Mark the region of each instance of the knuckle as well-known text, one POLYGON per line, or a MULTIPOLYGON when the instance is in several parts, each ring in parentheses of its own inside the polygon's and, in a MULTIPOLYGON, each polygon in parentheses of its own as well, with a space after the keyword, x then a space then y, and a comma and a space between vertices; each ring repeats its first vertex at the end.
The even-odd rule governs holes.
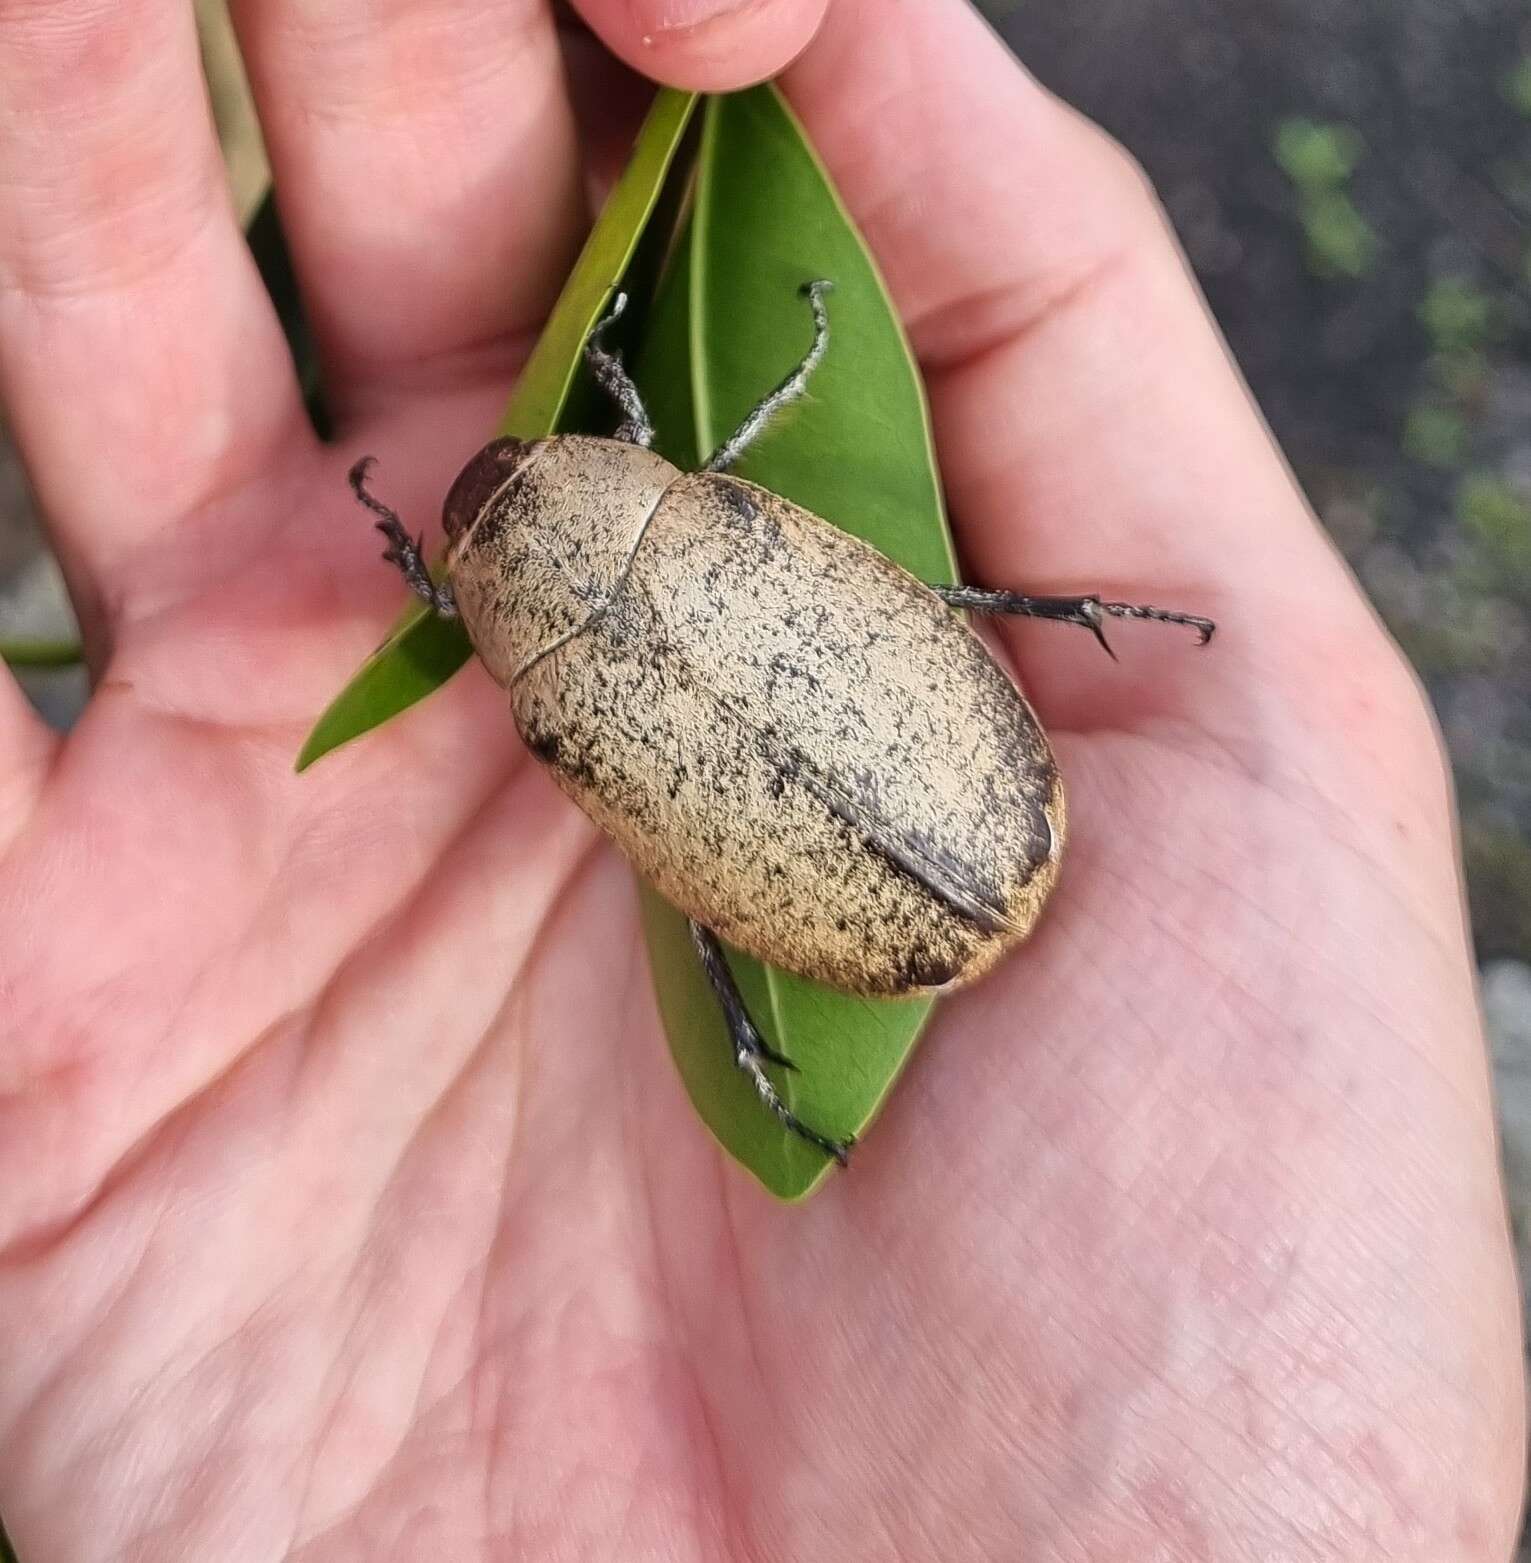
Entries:
POLYGON ((1103 196, 1102 207, 1112 211, 1134 231, 1141 227, 1161 229, 1165 226, 1164 210, 1151 176, 1136 156, 1121 142, 1093 121, 1080 120, 1078 124, 1083 156, 1098 182, 1103 196))

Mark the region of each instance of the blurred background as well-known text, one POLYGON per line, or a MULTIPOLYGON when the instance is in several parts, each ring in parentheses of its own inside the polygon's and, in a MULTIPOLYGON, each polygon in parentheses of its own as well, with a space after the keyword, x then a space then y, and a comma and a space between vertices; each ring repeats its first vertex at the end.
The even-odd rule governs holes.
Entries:
MULTIPOLYGON (((1078 0, 1065 7, 1028 0, 982 0, 981 8, 1035 74, 1126 143, 1152 176, 1233 350, 1318 512, 1430 690, 1450 750, 1461 808, 1463 850, 1495 1060, 1523 1281, 1531 1276, 1531 439, 1531 19, 1524 0, 1389 0, 1388 5, 1289 0, 1235 7, 1224 0, 1078 0)), ((57 574, 40 541, 19 469, 0 429, 0 637, 69 638, 73 625, 57 574)), ((248 215, 265 185, 265 166, 221 0, 198 0, 209 76, 239 206, 248 215)), ((85 695, 79 669, 40 669, 25 675, 34 700, 56 724, 66 725, 85 695)))

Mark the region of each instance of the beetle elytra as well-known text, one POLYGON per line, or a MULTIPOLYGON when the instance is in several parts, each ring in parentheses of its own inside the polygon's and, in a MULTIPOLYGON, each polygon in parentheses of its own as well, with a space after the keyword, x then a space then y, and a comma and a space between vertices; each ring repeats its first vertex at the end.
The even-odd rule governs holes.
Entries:
POLYGON ((1058 619, 1101 633, 1107 615, 1188 625, 1206 642, 1214 626, 1200 617, 1088 597, 1045 597, 923 584, 866 543, 729 470, 782 406, 801 396, 828 343, 827 282, 805 287, 816 325, 808 354, 698 473, 684 473, 649 448, 655 435, 636 388, 604 339, 624 300, 590 336, 586 361, 624 414, 615 435, 493 440, 462 469, 442 508, 450 546, 445 581, 437 586, 399 518, 366 490, 367 460, 352 469, 352 486, 390 541, 385 556, 439 613, 459 616, 482 663, 507 691, 519 733, 558 784, 690 920, 697 951, 726 1017, 736 1062, 783 1124, 843 1162, 848 1146, 801 1123, 780 1098, 765 1066, 780 1063, 751 1020, 722 955, 721 938, 775 966, 853 993, 900 994, 954 987, 980 976, 1030 932, 1056 879, 1065 833, 1064 793, 1047 739, 1023 695, 956 610, 966 609, 1058 619))

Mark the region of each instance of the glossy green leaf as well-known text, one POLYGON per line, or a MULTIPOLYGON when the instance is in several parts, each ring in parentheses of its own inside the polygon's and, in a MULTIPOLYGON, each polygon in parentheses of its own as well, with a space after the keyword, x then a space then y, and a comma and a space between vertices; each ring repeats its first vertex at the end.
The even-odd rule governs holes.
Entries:
MULTIPOLYGON (((807 348, 813 329, 800 284, 820 276, 831 280, 829 349, 805 400, 787 412, 746 456, 737 471, 865 538, 925 580, 952 581, 956 576, 921 385, 905 337, 873 262, 800 128, 776 90, 768 86, 706 102, 691 226, 651 313, 638 373, 660 432, 659 447, 678 464, 693 468, 716 448, 807 348)), ((879 1106, 912 1049, 931 1006, 929 1000, 868 1000, 833 992, 735 955, 730 957, 751 1012, 772 1043, 796 1062, 797 1073, 775 1071, 780 1089, 800 1116, 831 1135, 859 1134, 879 1106)), ((651 893, 644 914, 659 1001, 673 1055, 694 1104, 720 1142, 774 1193, 788 1200, 803 1197, 819 1184, 831 1163, 818 1151, 780 1128, 733 1065, 721 1014, 691 950, 683 918, 651 893)))
MULTIPOLYGON (((580 366, 583 345, 631 263, 660 198, 696 103, 695 95, 664 88, 657 94, 624 172, 614 188, 523 371, 500 432, 534 439, 561 429, 580 366)), ((303 746, 296 765, 300 771, 330 751, 400 713, 444 683, 468 660, 472 650, 459 624, 438 619, 419 603, 409 608, 392 631, 320 717, 303 746)))

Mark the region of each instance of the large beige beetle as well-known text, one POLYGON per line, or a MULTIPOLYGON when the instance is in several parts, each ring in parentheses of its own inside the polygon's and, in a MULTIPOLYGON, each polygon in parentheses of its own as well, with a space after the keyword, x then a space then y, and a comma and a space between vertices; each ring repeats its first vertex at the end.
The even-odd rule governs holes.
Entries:
POLYGON ((737 1062, 782 1123, 843 1161, 848 1147, 802 1124, 781 1101, 763 1065, 777 1059, 750 1020, 723 958, 719 937, 773 965, 851 992, 892 995, 952 987, 978 977, 1030 932, 1055 881, 1066 830, 1063 790, 1047 740, 1025 699, 954 609, 967 608, 1068 620, 1100 633, 1105 614, 1187 623, 1208 640, 1210 621, 1137 605, 926 586, 859 539, 726 470, 804 385, 827 347, 826 283, 808 285, 816 330, 809 354, 699 473, 686 474, 649 449, 654 431, 620 359, 602 343, 623 302, 590 338, 587 361, 625 413, 614 438, 497 439, 472 458, 447 495, 442 518, 451 544, 445 585, 436 586, 400 520, 365 490, 366 461, 353 468, 352 484, 391 542, 386 555, 440 614, 458 614, 486 670, 508 691, 518 731, 560 786, 690 920, 698 951, 728 1020, 737 1062))

